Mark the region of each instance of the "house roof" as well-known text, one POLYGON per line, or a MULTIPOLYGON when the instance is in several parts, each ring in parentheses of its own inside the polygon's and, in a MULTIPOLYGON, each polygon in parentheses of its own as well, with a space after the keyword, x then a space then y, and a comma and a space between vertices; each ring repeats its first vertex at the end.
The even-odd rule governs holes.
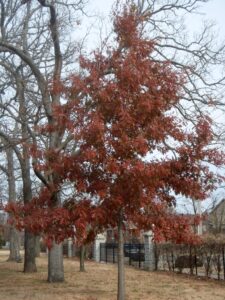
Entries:
POLYGON ((225 203, 225 199, 223 199, 213 207, 211 209, 209 212, 209 214, 213 213, 215 211, 224 203, 225 203))

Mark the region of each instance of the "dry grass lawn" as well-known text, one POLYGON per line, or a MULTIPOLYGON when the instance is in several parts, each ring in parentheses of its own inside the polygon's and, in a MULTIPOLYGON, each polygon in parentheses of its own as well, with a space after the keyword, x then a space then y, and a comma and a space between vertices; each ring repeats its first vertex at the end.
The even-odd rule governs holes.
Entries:
MULTIPOLYGON (((3 300, 82 300, 111 300, 116 299, 117 271, 115 265, 107 264, 99 264, 89 261, 86 264, 86 273, 80 273, 78 261, 65 259, 65 283, 57 284, 50 284, 46 282, 47 274, 47 260, 45 255, 38 259, 38 272, 34 274, 22 274, 22 264, 12 263, 6 262, 7 252, 0 251, 0 299, 3 300)), ((127 267, 126 272, 126 291, 128 300, 190 300, 220 300, 225 299, 225 282, 208 281, 204 280, 189 278, 175 274, 157 273, 151 273, 127 267)))

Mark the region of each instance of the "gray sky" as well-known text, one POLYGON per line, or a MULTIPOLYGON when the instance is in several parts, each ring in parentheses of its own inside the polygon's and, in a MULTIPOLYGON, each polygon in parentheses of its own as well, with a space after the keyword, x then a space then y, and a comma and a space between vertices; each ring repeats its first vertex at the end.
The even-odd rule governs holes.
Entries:
MULTIPOLYGON (((216 19, 221 26, 224 25, 223 28, 225 31, 225 1, 223 0, 212 0, 207 3, 202 5, 201 10, 201 11, 205 13, 208 18, 212 19, 216 19)), ((115 3, 115 0, 90 0, 89 6, 90 10, 99 12, 106 15, 110 12, 112 4, 115 3)))
POLYGON ((204 5, 203 5, 202 9, 205 13, 207 18, 214 19, 220 25, 221 31, 224 35, 225 37, 225 1, 223 0, 211 0, 210 2, 204 5))
MULTIPOLYGON (((207 3, 208 4, 203 4, 202 7, 204 7, 203 12, 204 10, 207 14, 209 16, 213 18, 215 18, 215 17, 221 20, 221 22, 222 22, 225 15, 225 1, 223 0, 212 0, 207 3)), ((94 10, 105 13, 109 12, 111 8, 111 5, 116 2, 113 0, 90 0, 89 7, 93 9, 94 10)))
POLYGON ((218 35, 219 40, 225 40, 225 0, 211 0, 207 3, 202 5, 199 9, 199 11, 203 14, 201 15, 190 16, 190 18, 188 18, 189 22, 188 26, 190 30, 194 31, 198 31, 201 27, 202 22, 206 20, 214 21, 216 25, 216 31, 218 35))
MULTIPOLYGON (((217 25, 215 28, 215 35, 218 35, 218 40, 225 40, 225 0, 209 0, 209 2, 200 6, 199 10, 202 14, 189 15, 186 22, 187 27, 190 32, 190 35, 201 30, 203 20, 209 20, 214 21, 217 25)), ((87 11, 88 11, 89 15, 96 15, 106 18, 101 24, 101 21, 96 21, 96 18, 92 18, 88 17, 82 22, 81 31, 81 37, 84 33, 84 27, 89 28, 90 33, 86 45, 89 49, 93 49, 98 44, 99 40, 99 29, 103 23, 110 25, 109 16, 112 6, 115 2, 115 0, 89 0, 87 11)), ((105 24, 102 28, 103 32, 103 37, 107 31, 107 27, 105 24)))

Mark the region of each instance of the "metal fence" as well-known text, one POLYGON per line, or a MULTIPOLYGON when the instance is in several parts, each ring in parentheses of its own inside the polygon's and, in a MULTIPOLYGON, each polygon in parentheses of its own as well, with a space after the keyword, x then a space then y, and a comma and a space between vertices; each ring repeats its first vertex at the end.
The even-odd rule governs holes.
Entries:
MULTIPOLYGON (((197 246, 183 245, 177 245, 166 243, 164 244, 155 244, 154 250, 154 260, 155 270, 161 270, 182 273, 221 280, 221 279, 225 280, 225 244, 220 245, 212 244, 205 244, 197 246)), ((135 244, 128 243, 124 245, 124 250, 125 264, 137 267, 138 268, 145 269, 149 262, 147 260, 149 259, 147 249, 144 244, 135 243, 135 244)), ((108 263, 117 263, 118 259, 118 243, 100 243, 100 261, 108 263)))
MULTIPOLYGON (((124 245, 124 251, 125 263, 136 267, 143 268, 144 266, 145 257, 145 253, 144 244, 135 244, 127 243, 125 244, 124 245)), ((100 246, 100 261, 103 261, 107 263, 117 263, 118 259, 118 244, 116 243, 101 243, 100 246)))
POLYGON ((185 273, 202 277, 206 277, 220 280, 221 279, 225 279, 225 245, 221 245, 211 244, 212 245, 205 244, 197 246, 165 244, 161 245, 156 245, 156 270, 167 270, 180 273, 185 273))

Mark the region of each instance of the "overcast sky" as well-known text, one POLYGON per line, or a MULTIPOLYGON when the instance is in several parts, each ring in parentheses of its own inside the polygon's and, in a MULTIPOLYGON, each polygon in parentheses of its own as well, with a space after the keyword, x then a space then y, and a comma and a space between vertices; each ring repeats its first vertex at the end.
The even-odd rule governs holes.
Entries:
MULTIPOLYGON (((220 25, 223 26, 223 30, 225 30, 225 0, 212 0, 207 3, 208 4, 203 4, 200 10, 205 14, 208 18, 217 20, 220 25)), ((90 0, 89 2, 89 6, 90 10, 94 11, 99 12, 106 15, 110 12, 112 4, 116 2, 113 0, 90 0)))
MULTIPOLYGON (((225 0, 209 0, 209 3, 204 3, 199 7, 199 11, 203 14, 196 15, 192 15, 187 18, 186 24, 191 33, 197 32, 201 29, 203 20, 209 20, 214 21, 217 25, 215 28, 215 35, 218 35, 219 40, 225 40, 225 0)), ((89 0, 89 2, 87 10, 89 15, 96 15, 100 16, 105 17, 104 23, 106 24, 107 16, 109 16, 113 3, 115 3, 115 0, 89 0)), ((87 17, 83 23, 84 27, 81 25, 82 32, 83 34, 83 29, 86 25, 92 31, 88 39, 88 45, 92 50, 99 41, 99 32, 100 22, 96 22, 96 19, 94 18, 87 17)), ((103 35, 105 34, 106 26, 103 26, 103 35)), ((108 18, 108 25, 110 21, 108 18)))
MULTIPOLYGON (((220 19, 221 23, 224 19, 225 13, 225 1, 223 0, 212 0, 207 3, 208 4, 203 4, 202 7, 204 7, 203 11, 207 13, 207 15, 213 18, 217 18, 220 19)), ((94 10, 104 13, 106 12, 106 13, 110 11, 111 7, 112 4, 116 2, 113 0, 90 0, 89 7, 93 9, 94 10)))
POLYGON ((225 1, 223 0, 212 0, 208 3, 202 6, 202 11, 204 11, 207 18, 213 19, 218 22, 219 26, 220 24, 221 31, 224 35, 225 37, 225 1))

